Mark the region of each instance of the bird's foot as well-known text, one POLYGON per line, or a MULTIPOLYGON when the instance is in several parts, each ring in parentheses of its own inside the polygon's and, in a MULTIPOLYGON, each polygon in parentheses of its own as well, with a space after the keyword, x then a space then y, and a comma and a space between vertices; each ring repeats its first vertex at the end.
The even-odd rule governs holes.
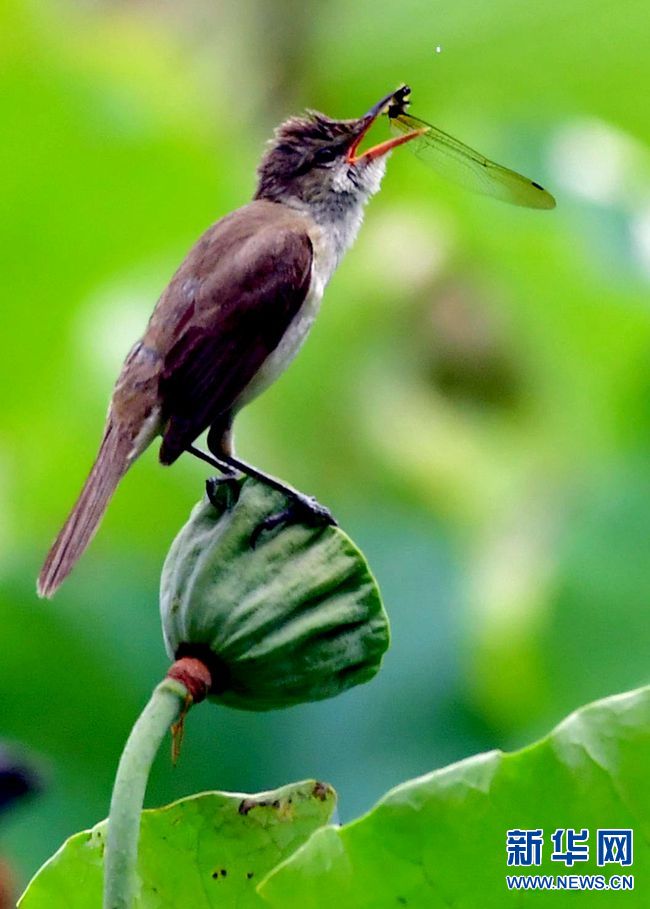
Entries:
POLYGON ((208 478, 205 483, 207 496, 212 505, 219 511, 228 510, 236 503, 238 496, 239 489, 235 470, 223 476, 216 476, 208 478))
POLYGON ((338 526, 337 522, 329 509, 322 505, 313 497, 292 490, 289 494, 289 504, 282 510, 269 516, 258 525, 251 536, 250 545, 255 548, 262 533, 268 532, 279 526, 294 523, 304 523, 310 526, 338 526))

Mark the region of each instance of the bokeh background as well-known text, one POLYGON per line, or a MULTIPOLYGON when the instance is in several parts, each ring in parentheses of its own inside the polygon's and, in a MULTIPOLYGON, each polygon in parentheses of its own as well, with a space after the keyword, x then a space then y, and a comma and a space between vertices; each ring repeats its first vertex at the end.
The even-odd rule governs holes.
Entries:
POLYGON ((260 716, 203 706, 190 716, 181 764, 173 771, 165 752, 157 762, 147 801, 156 805, 201 789, 259 790, 309 776, 325 778, 339 789, 341 819, 356 817, 393 784, 483 749, 522 746, 584 701, 647 682, 650 639, 650 126, 647 0, 550 0, 534 5, 507 0, 307 2, 251 0, 140 2, 4 1, 0 26, 0 233, 3 342, 0 450, 0 739, 39 768, 45 791, 0 819, 0 848, 21 884, 68 835, 105 817, 115 765, 131 723, 167 665, 159 631, 157 584, 166 549, 204 487, 205 468, 190 457, 163 471, 152 448, 124 479, 94 544, 53 603, 37 601, 33 584, 41 559, 80 487, 96 449, 112 381, 162 288, 194 239, 218 216, 249 200, 263 143, 281 118, 310 105, 336 116, 357 116, 403 80, 413 85, 413 110, 494 158, 548 185, 559 201, 555 212, 530 212, 472 195, 441 182, 405 150, 393 155, 381 194, 371 203, 360 239, 335 276, 310 341, 287 374, 238 418, 240 453, 326 502, 368 555, 392 618, 393 644, 377 680, 334 701, 260 716))

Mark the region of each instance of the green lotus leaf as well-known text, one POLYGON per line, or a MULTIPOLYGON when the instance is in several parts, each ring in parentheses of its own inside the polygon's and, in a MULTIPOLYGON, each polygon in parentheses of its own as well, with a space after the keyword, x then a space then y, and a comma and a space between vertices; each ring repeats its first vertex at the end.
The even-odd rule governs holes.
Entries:
POLYGON ((600 907, 648 907, 650 888, 650 789, 647 778, 650 761, 650 687, 597 702, 572 714, 546 738, 526 749, 508 754, 495 751, 479 755, 396 787, 366 816, 341 828, 323 827, 260 884, 260 892, 271 907, 310 909, 336 905, 337 909, 385 909, 403 906, 431 909, 502 909, 507 906, 600 907), (575 883, 563 891, 508 891, 505 875, 545 875, 566 877, 603 876, 604 887, 623 886, 613 878, 632 877, 634 890, 577 890, 575 883), (508 865, 506 839, 508 830, 542 830, 541 865, 508 865), (598 866, 598 829, 632 830, 632 865, 614 861, 598 866), (558 829, 586 830, 589 859, 568 864, 554 856, 553 835, 558 829))
MULTIPOLYGON (((138 865, 141 887, 133 909, 168 909, 173 906, 251 909, 264 905, 256 892, 256 885, 266 872, 300 846, 314 830, 328 821, 335 807, 335 794, 329 786, 311 780, 255 795, 210 792, 183 799, 162 808, 143 811, 142 816, 138 865)), ((106 835, 105 820, 91 829, 72 836, 34 877, 19 902, 19 909, 95 909, 102 905, 102 860, 106 835)))

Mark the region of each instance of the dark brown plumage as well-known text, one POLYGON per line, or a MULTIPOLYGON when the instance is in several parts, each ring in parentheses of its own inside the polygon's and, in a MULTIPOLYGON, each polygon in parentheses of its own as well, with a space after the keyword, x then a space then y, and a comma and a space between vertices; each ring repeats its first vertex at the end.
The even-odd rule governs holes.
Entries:
POLYGON ((274 203, 259 200, 223 219, 205 235, 172 280, 142 339, 160 352, 162 361, 159 391, 165 428, 160 455, 161 463, 170 464, 209 426, 227 419, 237 399, 256 374, 270 351, 274 350, 305 299, 309 284, 313 255, 312 244, 302 218, 287 210, 279 217, 274 203), (164 300, 167 295, 177 302, 173 307, 177 325, 171 329, 164 300))

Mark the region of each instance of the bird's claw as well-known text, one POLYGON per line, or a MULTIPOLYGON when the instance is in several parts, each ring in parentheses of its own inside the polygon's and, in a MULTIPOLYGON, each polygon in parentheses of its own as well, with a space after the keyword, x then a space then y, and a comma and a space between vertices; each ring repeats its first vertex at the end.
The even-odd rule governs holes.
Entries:
POLYGON ((216 476, 208 478, 205 483, 207 496, 213 507, 219 511, 228 510, 234 505, 238 497, 239 488, 235 473, 224 476, 216 476))
POLYGON ((315 497, 302 495, 293 497, 288 507, 290 514, 310 525, 315 526, 338 526, 338 523, 329 509, 318 502, 315 497))
POLYGON ((338 526, 337 522, 329 509, 319 503, 314 497, 297 494, 291 496, 289 503, 284 509, 267 517, 255 528, 250 540, 251 547, 255 548, 262 533, 270 531, 279 525, 293 523, 302 523, 312 526, 338 526))

